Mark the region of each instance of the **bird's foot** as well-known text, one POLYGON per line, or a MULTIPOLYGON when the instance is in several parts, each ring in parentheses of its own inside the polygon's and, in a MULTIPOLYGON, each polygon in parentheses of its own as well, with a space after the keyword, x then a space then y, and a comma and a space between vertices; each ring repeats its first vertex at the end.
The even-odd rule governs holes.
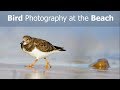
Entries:
POLYGON ((45 66, 45 69, 48 70, 52 67, 51 66, 48 62, 45 66))
POLYGON ((33 68, 34 66, 34 64, 30 64, 25 66, 25 67, 29 68, 33 68))

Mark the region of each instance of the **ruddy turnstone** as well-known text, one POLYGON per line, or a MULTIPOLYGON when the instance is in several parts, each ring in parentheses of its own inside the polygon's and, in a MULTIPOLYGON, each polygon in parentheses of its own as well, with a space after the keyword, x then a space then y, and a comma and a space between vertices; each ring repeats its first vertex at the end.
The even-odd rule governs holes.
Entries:
POLYGON ((61 47, 55 46, 51 44, 51 43, 47 41, 42 39, 36 38, 26 35, 24 36, 23 37, 23 41, 19 44, 21 44, 21 49, 25 52, 36 58, 33 63, 26 66, 27 67, 31 68, 34 67, 34 66, 39 59, 44 58, 46 62, 45 68, 47 69, 51 68, 51 67, 46 57, 51 54, 62 51, 67 51, 61 47))

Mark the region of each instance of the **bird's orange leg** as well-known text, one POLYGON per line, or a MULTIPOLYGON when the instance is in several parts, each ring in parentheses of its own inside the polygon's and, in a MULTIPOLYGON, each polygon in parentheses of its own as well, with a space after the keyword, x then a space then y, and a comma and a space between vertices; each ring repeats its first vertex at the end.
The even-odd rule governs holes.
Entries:
POLYGON ((47 70, 48 70, 52 67, 51 66, 46 58, 44 58, 46 63, 45 68, 47 70))
POLYGON ((37 58, 36 61, 35 59, 33 63, 26 66, 24 67, 33 68, 38 60, 37 58))

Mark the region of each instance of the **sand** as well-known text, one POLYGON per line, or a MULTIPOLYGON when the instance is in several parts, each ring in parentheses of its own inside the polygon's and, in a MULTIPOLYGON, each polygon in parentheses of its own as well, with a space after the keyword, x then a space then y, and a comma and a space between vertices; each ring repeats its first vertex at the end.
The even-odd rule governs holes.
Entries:
POLYGON ((29 69, 24 67, 24 65, 10 64, 0 64, 0 79, 120 79, 119 72, 119 68, 110 68, 109 70, 105 71, 100 71, 90 68, 89 65, 87 65, 81 64, 75 67, 73 66, 61 66, 53 65, 51 69, 50 70, 46 70, 45 71, 44 66, 40 65, 39 66, 35 66, 35 68, 29 69))

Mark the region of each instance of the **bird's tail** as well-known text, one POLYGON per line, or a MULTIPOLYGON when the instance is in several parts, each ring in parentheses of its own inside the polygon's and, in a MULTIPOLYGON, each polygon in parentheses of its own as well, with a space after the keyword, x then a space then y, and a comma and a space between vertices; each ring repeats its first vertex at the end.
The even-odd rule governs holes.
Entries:
POLYGON ((66 51, 63 47, 53 46, 57 49, 56 50, 62 51, 66 51))

